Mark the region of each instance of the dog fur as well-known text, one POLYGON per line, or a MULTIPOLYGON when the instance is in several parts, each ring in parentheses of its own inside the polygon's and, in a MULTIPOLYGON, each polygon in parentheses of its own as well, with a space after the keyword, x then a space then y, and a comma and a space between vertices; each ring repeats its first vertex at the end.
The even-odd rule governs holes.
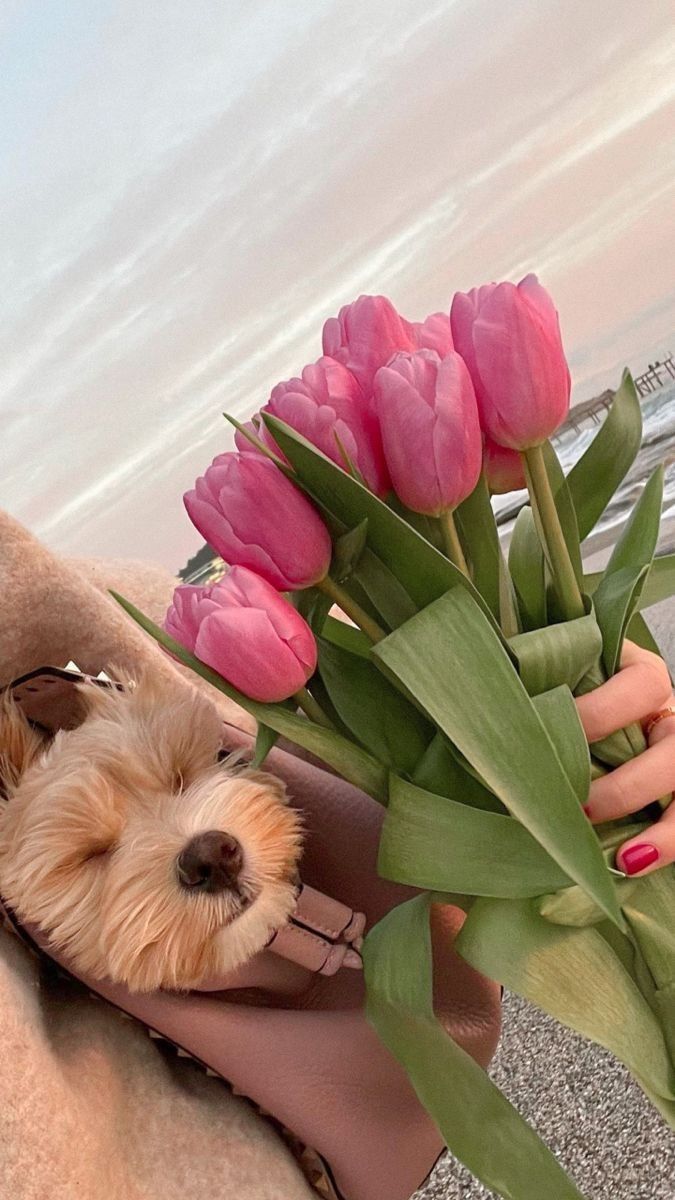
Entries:
POLYGON ((7 797, 0 813, 0 891, 22 921, 41 926, 78 969, 96 978, 107 977, 136 991, 195 988, 238 967, 262 948, 291 912, 301 839, 299 817, 287 804, 282 784, 272 776, 218 762, 222 727, 216 710, 197 691, 172 693, 166 682, 147 676, 131 691, 84 686, 87 715, 78 729, 58 732, 52 742, 42 742, 9 698, 0 709, 0 783, 7 797), (180 853, 198 835, 213 830, 230 834, 243 850, 243 865, 236 882, 214 893, 183 885, 176 867, 180 853))
MULTIPOLYGON (((0 1196, 21 1200, 123 1200, 182 1200, 187 1187, 218 1200, 236 1196, 241 1200, 308 1200, 315 1195, 271 1125, 220 1083, 195 1070, 193 1064, 163 1053, 134 1022, 121 1020, 116 1010, 88 997, 78 985, 61 981, 34 960, 15 937, 0 927, 0 1057, 4 1065, 0 1078, 0 1196)), ((110 587, 125 595, 157 622, 161 622, 176 581, 160 567, 126 560, 65 559, 51 552, 13 518, 0 510, 0 686, 45 663, 62 666, 72 657, 85 671, 96 673, 104 661, 118 663, 125 677, 139 673, 163 680, 173 693, 202 692, 222 720, 249 732, 253 726, 246 712, 192 676, 187 677, 119 609, 106 592, 110 587)))

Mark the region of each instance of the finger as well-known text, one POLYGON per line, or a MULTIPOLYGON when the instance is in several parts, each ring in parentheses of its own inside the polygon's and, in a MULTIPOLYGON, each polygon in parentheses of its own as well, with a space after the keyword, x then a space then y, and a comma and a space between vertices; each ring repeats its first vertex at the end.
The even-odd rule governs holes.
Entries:
MULTIPOLYGON (((668 716, 664 716, 653 725, 648 736, 649 746, 654 745, 668 737, 675 735, 675 714, 669 714, 668 716)), ((665 705, 661 706, 663 708, 675 708, 675 695, 671 693, 665 705)))
POLYGON ((619 673, 590 693, 576 698, 577 709, 588 741, 593 743, 636 721, 641 721, 648 715, 666 705, 672 687, 666 666, 661 657, 625 641, 619 673))
POLYGON ((671 803, 657 823, 634 838, 626 842, 618 851, 616 857, 617 866, 628 875, 646 874, 659 868, 675 862, 675 801, 671 803))
POLYGON ((666 737, 642 753, 592 783, 585 811, 590 820, 595 823, 621 818, 637 811, 675 789, 675 737, 666 737))

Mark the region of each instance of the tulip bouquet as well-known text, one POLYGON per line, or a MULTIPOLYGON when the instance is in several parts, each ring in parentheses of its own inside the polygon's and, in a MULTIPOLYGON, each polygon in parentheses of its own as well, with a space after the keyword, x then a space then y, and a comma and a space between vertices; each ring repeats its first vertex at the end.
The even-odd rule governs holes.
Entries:
POLYGON ((583 575, 581 549, 641 446, 641 415, 631 378, 625 374, 603 427, 566 479, 549 440, 568 413, 570 383, 554 304, 533 275, 516 286, 504 282, 454 296, 451 310, 411 324, 382 297, 362 297, 324 325, 322 358, 273 390, 267 404, 248 426, 237 425, 237 450, 220 455, 184 499, 192 522, 231 568, 214 587, 178 587, 163 631, 126 605, 167 649, 252 713, 258 721, 257 763, 282 734, 387 806, 379 859, 380 873, 419 890, 368 934, 364 952, 369 1018, 409 1076, 454 1153, 489 1187, 510 1200, 579 1200, 580 1193, 553 1156, 477 1065, 444 1033, 433 1013, 429 910, 434 901, 455 903, 467 912, 457 949, 472 965, 614 1052, 625 1063, 669 1123, 675 1128, 675 879, 671 866, 633 880, 615 867, 614 850, 646 825, 639 815, 593 827, 583 812, 592 780, 645 749, 639 725, 587 745, 574 700, 600 685, 618 670, 624 637, 656 649, 639 609, 675 591, 673 558, 654 558, 661 512, 661 470, 648 481, 602 575, 583 575), (530 494, 517 519, 506 562, 493 515, 491 494, 526 486, 530 494))

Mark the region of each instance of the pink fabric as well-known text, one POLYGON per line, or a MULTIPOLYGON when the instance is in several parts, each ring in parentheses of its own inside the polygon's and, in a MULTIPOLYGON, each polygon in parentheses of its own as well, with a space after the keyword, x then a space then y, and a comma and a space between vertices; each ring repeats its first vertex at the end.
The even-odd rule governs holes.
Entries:
MULTIPOLYGON (((344 970, 330 978, 315 975, 311 988, 272 1007, 256 1007, 218 993, 132 995, 119 986, 85 979, 88 986, 208 1064, 322 1154, 331 1167, 344 1200, 406 1200, 427 1175, 442 1148, 442 1138, 420 1104, 405 1075, 364 1018, 362 972, 344 970)), ((282 752, 273 751, 265 765, 283 779, 305 818, 306 845, 302 868, 303 880, 366 914, 370 927, 394 905, 411 896, 410 890, 377 878, 376 861, 383 811, 379 805, 338 778, 282 752)), ((433 907, 434 1000, 437 1013, 453 1037, 484 1066, 489 1062, 499 1034, 499 988, 482 978, 455 954, 452 943, 464 916, 455 908, 433 907)), ((228 745, 250 745, 250 738, 228 727, 228 745)), ((37 935, 45 948, 54 956, 44 935, 37 935)))

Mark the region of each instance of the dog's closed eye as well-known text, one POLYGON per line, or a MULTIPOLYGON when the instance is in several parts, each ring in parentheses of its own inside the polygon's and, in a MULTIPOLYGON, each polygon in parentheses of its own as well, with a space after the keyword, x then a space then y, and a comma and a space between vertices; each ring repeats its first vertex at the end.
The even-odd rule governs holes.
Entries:
POLYGON ((82 860, 85 863, 101 862, 116 849, 117 843, 111 842, 112 843, 102 844, 91 847, 85 855, 82 860))

